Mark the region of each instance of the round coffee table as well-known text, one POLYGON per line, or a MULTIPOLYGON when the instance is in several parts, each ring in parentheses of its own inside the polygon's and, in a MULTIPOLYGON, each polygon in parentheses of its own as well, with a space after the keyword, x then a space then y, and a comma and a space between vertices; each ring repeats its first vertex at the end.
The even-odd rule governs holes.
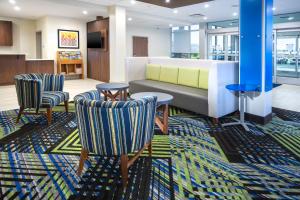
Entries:
POLYGON ((155 119, 155 122, 163 133, 166 134, 168 133, 168 121, 169 109, 169 105, 172 101, 173 100, 173 96, 165 93, 155 92, 139 92, 141 93, 136 93, 131 95, 130 98, 135 100, 139 100, 145 97, 150 96, 156 96, 157 98, 157 111, 161 110, 163 113, 162 119, 157 115, 155 119))
POLYGON ((96 87, 99 93, 104 95, 104 100, 106 101, 109 99, 113 101, 114 101, 118 100, 117 98, 119 97, 119 100, 126 101, 127 99, 127 90, 129 87, 129 85, 125 83, 104 83, 100 84, 97 84, 96 87), (114 94, 113 91, 116 91, 114 94))

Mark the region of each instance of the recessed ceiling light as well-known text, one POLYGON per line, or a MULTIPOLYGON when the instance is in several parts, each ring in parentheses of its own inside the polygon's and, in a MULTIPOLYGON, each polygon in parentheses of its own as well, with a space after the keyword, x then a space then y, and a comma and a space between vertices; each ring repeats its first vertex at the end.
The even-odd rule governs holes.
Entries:
POLYGON ((9 0, 9 3, 12 4, 16 4, 16 1, 14 0, 9 0))
POLYGON ((170 3, 170 0, 165 0, 166 3, 170 3))
POLYGON ((174 12, 172 13, 177 14, 178 12, 178 10, 176 9, 172 11, 174 12))
POLYGON ((289 17, 288 20, 290 21, 294 19, 294 17, 289 17))
POLYGON ((131 4, 134 4, 132 5, 136 4, 136 0, 131 0, 131 4))
POLYGON ((174 24, 169 24, 169 27, 172 27, 173 25, 174 24))
POLYGON ((14 10, 19 11, 21 10, 21 8, 17 6, 16 7, 15 5, 14 10))
POLYGON ((132 18, 130 17, 129 16, 128 21, 132 21, 132 18))
POLYGON ((233 16, 237 16, 238 14, 239 13, 235 12, 234 11, 233 16))
POLYGON ((86 15, 89 13, 85 10, 81 12, 85 15, 86 15))
POLYGON ((204 7, 207 8, 211 6, 209 4, 205 4, 204 7))
POLYGON ((205 20, 209 19, 205 16, 205 17, 202 18, 205 20))
POLYGON ((272 10, 275 11, 276 9, 276 7, 273 7, 272 10))

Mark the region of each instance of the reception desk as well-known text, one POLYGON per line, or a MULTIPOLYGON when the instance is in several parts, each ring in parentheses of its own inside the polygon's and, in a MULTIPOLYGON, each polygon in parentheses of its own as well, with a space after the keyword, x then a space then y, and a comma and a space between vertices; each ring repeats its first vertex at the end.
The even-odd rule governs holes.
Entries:
POLYGON ((54 60, 34 59, 28 59, 27 61, 24 54, 8 54, 2 55, 4 54, 0 55, 0 85, 7 85, 14 84, 14 76, 18 74, 29 73, 54 73, 54 60))

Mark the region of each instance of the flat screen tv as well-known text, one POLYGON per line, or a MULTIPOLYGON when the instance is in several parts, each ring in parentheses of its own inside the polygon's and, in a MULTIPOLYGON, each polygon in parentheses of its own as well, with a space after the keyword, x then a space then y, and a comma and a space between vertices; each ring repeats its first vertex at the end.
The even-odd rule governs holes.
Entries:
POLYGON ((103 48, 103 43, 101 35, 101 32, 90 32, 92 33, 88 33, 87 36, 87 48, 103 48))

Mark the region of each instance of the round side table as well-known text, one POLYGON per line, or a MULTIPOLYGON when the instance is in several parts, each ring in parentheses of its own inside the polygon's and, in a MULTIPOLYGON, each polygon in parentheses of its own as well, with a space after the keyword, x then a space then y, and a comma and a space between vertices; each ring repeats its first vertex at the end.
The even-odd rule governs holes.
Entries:
POLYGON ((104 100, 106 101, 110 99, 110 100, 114 101, 118 100, 125 101, 127 100, 127 90, 129 87, 129 85, 125 83, 104 83, 96 85, 96 87, 99 93, 104 95, 104 100))
POLYGON ((163 133, 166 134, 168 133, 168 121, 169 109, 169 105, 172 101, 173 100, 173 96, 165 93, 155 92, 139 92, 141 93, 136 93, 131 95, 130 98, 135 100, 139 100, 147 96, 156 96, 157 98, 157 110, 161 110, 163 113, 163 115, 161 119, 158 115, 155 118, 155 122, 163 133))
POLYGON ((252 124, 245 122, 245 101, 246 93, 251 92, 258 92, 259 90, 259 86, 255 85, 247 84, 229 84, 231 85, 226 85, 226 89, 227 89, 234 92, 239 92, 240 100, 240 119, 235 121, 238 121, 236 122, 222 124, 223 127, 228 126, 239 125, 243 126, 246 131, 250 131, 249 127, 247 127, 252 125, 252 124))

